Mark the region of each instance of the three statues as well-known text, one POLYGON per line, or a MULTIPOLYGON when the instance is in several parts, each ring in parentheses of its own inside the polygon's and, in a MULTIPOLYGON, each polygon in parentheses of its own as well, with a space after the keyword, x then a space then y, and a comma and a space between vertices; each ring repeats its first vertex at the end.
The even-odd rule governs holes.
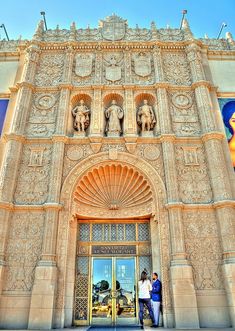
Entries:
MULTIPOLYGON (((117 103, 115 99, 113 99, 110 106, 106 109, 105 109, 104 113, 106 121, 105 132, 107 136, 112 136, 116 137, 122 135, 122 121, 124 117, 124 111, 117 103)), ((153 107, 149 105, 147 99, 143 100, 143 105, 138 108, 137 113, 137 124, 139 125, 142 135, 148 135, 153 128, 156 124, 156 118, 154 112, 153 107)), ((85 133, 85 131, 88 127, 90 123, 90 109, 85 105, 84 100, 80 100, 80 104, 72 109, 72 114, 74 118, 74 122, 73 124, 75 130, 81 133, 85 133)))

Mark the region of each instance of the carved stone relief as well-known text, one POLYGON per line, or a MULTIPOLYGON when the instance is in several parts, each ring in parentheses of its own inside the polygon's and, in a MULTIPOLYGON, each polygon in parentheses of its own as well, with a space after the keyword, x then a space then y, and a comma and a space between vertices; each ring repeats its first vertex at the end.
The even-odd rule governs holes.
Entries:
POLYGON ((37 70, 35 81, 37 86, 53 86, 59 84, 62 80, 63 69, 64 61, 64 54, 62 54, 58 53, 54 54, 55 53, 47 54, 46 53, 41 56, 37 70))
POLYGON ((152 57, 150 53, 141 52, 139 53, 133 53, 132 58, 132 79, 133 83, 141 84, 144 85, 153 84, 154 82, 154 69, 153 64, 152 57))
POLYGON ((104 70, 104 75, 105 83, 110 84, 119 84, 123 83, 123 54, 121 53, 106 53, 103 58, 104 70))
POLYGON ((204 148, 200 145, 191 145, 193 146, 183 145, 181 146, 177 145, 175 151, 176 149, 176 167, 178 175, 179 194, 182 202, 187 203, 208 203, 212 201, 212 192, 211 188, 209 175, 205 158, 205 153, 204 148))
POLYGON ((136 146, 136 150, 135 153, 139 158, 143 158, 144 159, 156 169, 158 173, 164 181, 164 173, 163 162, 161 145, 159 144, 139 144, 136 146))
POLYGON ((33 97, 32 110, 30 114, 26 129, 26 133, 30 136, 47 137, 53 134, 55 130, 56 119, 57 115, 58 101, 59 96, 58 93, 35 93, 33 97))
POLYGON ((75 61, 72 79, 74 85, 89 85, 93 83, 94 79, 95 66, 94 65, 94 55, 90 53, 80 53, 82 54, 77 54, 75 57, 75 61))
POLYGON ((175 53, 168 52, 164 52, 162 53, 163 57, 164 71, 166 80, 170 83, 176 85, 191 85, 191 75, 187 60, 187 58, 185 54, 181 52, 175 53))
POLYGON ((23 204, 41 204, 47 201, 50 174, 51 154, 51 146, 45 145, 34 145, 26 146, 23 151, 22 159, 18 174, 17 184, 14 199, 16 203, 23 204))
POLYGON ((8 291, 31 291, 33 285, 35 268, 40 258, 42 246, 42 241, 44 225, 44 212, 37 212, 20 212, 13 214, 10 222, 9 239, 7 244, 6 257, 6 270, 4 286, 3 290, 8 291))
POLYGON ((197 109, 195 105, 195 99, 193 91, 178 91, 170 91, 168 95, 169 95, 169 99, 170 111, 172 119, 172 127, 174 132, 179 136, 189 136, 198 135, 201 133, 200 124, 197 112, 197 109))
POLYGON ((206 211, 189 211, 184 213, 184 230, 186 250, 187 253, 193 268, 195 287, 198 290, 209 290, 222 289, 223 285, 221 265, 222 261, 222 252, 219 238, 217 225, 215 216, 213 211, 210 212, 206 211))
POLYGON ((74 145, 66 146, 65 149, 65 153, 63 169, 63 182, 64 180, 68 174, 77 163, 83 159, 93 154, 93 151, 89 145, 81 144, 83 145, 78 144, 80 145, 74 145))

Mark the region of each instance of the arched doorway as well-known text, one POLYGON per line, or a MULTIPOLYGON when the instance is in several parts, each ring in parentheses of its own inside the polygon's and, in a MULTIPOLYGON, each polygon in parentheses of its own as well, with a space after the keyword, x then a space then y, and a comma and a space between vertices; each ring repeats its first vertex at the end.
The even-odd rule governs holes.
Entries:
MULTIPOLYGON (((106 259, 103 263, 109 263, 112 276, 108 289, 112 297, 117 296, 111 303, 113 309, 120 306, 116 285, 118 264, 124 269, 124 260, 134 267, 134 280, 132 285, 136 287, 136 280, 139 275, 137 268, 140 264, 140 257, 148 257, 153 269, 159 271, 164 285, 163 289, 165 305, 164 318, 167 327, 167 320, 173 319, 169 288, 169 263, 170 259, 169 246, 169 229, 167 212, 165 208, 165 188, 161 178, 152 166, 135 156, 122 152, 112 154, 108 152, 92 156, 81 162, 72 170, 65 181, 62 189, 61 200, 64 207, 60 213, 57 245, 58 265, 59 270, 55 320, 55 327, 70 326, 74 318, 80 320, 79 324, 89 324, 93 322, 95 317, 93 313, 98 306, 94 307, 94 298, 92 292, 95 285, 105 279, 96 280, 93 275, 101 257, 106 259), (80 277, 87 289, 87 294, 76 301, 76 292, 74 302, 74 286, 76 289, 76 277, 80 277), (118 240, 113 240, 102 237, 97 241, 93 241, 93 235, 99 236, 100 234, 108 233, 112 232, 113 225, 113 236, 118 240), (146 234, 149 230, 149 239, 144 242, 138 237, 139 229, 145 227, 146 234), (130 224, 133 228, 129 233, 136 233, 131 242, 126 236, 120 237, 122 232, 127 233, 127 228, 130 224), (90 236, 82 243, 78 238, 83 239, 82 231, 90 236), (87 266, 84 275, 79 268, 85 262, 87 266), (86 313, 80 309, 81 306, 86 307, 86 313), (149 253, 139 254, 141 250, 149 253)), ((118 318, 118 310, 110 312, 110 303, 106 297, 107 304, 104 308, 106 316, 110 314, 112 323, 116 323, 118 318)), ((130 307, 125 310, 131 312, 136 307, 130 307)), ((134 305, 135 298, 131 298, 129 302, 134 305)), ((78 289, 78 293, 83 293, 82 289, 78 289)))

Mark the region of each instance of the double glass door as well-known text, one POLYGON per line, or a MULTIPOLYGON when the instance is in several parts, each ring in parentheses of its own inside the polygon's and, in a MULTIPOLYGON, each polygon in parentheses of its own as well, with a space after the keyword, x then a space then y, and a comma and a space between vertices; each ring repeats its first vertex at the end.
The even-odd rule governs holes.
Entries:
POLYGON ((129 257, 125 258, 119 257, 108 257, 106 258, 93 258, 92 273, 92 324, 132 324, 136 323, 136 278, 135 274, 136 268, 135 264, 136 262, 134 257, 129 257))

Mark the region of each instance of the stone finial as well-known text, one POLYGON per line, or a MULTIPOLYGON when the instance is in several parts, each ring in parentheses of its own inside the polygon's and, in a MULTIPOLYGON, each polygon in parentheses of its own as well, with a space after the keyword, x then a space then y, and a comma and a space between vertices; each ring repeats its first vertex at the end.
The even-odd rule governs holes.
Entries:
POLYGON ((184 31, 185 39, 194 39, 193 33, 192 32, 190 28, 190 26, 187 19, 185 17, 182 22, 182 30, 184 31))
POLYGON ((151 23, 151 27, 152 39, 158 39, 158 36, 156 24, 153 20, 151 23))
POLYGON ((70 26, 70 31, 69 40, 72 41, 76 41, 76 26, 75 22, 72 22, 70 26))
POLYGON ((226 38, 229 43, 233 45, 235 45, 235 40, 234 42, 233 36, 231 32, 226 32, 226 38))
POLYGON ((35 31, 35 34, 34 34, 32 39, 35 40, 41 41, 43 37, 44 29, 44 21, 42 20, 40 20, 35 31))

